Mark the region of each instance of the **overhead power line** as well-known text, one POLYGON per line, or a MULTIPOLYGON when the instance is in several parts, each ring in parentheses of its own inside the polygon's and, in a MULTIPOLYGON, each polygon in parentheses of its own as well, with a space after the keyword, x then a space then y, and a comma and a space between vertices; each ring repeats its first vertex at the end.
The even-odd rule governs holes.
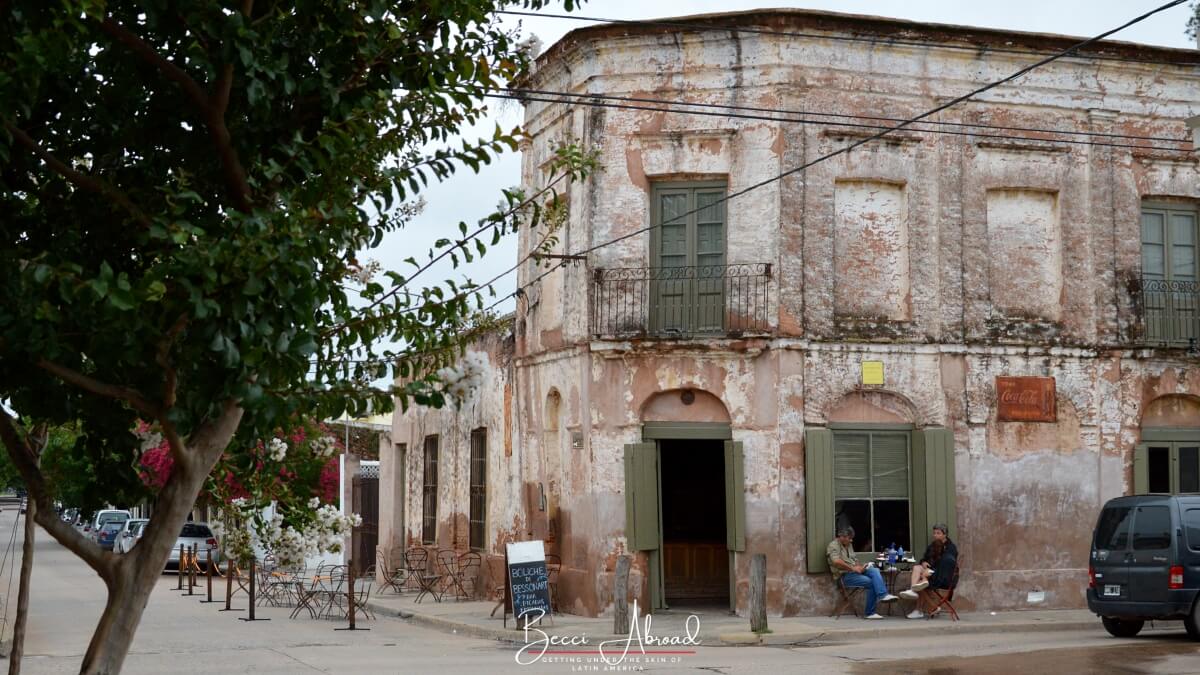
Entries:
MULTIPOLYGON (((742 189, 729 194, 703 207, 708 208, 724 203, 771 184, 832 158, 849 152, 870 142, 902 129, 969 99, 1014 80, 1033 70, 1059 59, 1070 55, 1074 52, 1168 9, 1184 4, 1187 0, 1172 0, 1167 3, 1134 18, 1116 27, 1021 68, 1007 76, 989 83, 913 117, 809 161, 742 189)), ((676 222, 698 212, 702 208, 694 208, 662 223, 654 223, 614 238, 575 252, 571 256, 585 256, 597 250, 646 233, 670 223, 676 222)), ((564 260, 547 269, 530 281, 488 306, 486 310, 491 310, 507 299, 519 296, 527 289, 562 267, 569 261, 564 260)), ((533 254, 528 254, 517 263, 514 269, 531 258, 533 254)))
MULTIPOLYGON (((657 107, 658 103, 652 105, 636 103, 640 100, 607 95, 598 101, 590 94, 555 93, 551 95, 515 94, 498 94, 485 94, 489 98, 550 103, 560 103, 590 107, 673 113, 734 119, 761 120, 793 124, 835 127, 847 127, 871 130, 894 129, 889 126, 830 120, 816 120, 780 117, 767 114, 720 112, 706 109, 694 110, 683 110, 678 107, 693 105, 686 102, 661 101, 661 103, 673 107, 657 107), (613 101, 631 101, 623 103, 613 101)), ((1048 138, 945 129, 909 128, 910 133, 962 136, 981 138, 1090 146, 1169 151, 1179 151, 1178 148, 1092 140, 1048 138)), ((1159 141, 1190 144, 1190 140, 1163 138, 1159 141)), ((1065 133, 1046 129, 1038 132, 1050 134, 1065 133)), ((778 111, 783 115, 793 114, 786 111, 778 111)))
MULTIPOLYGON (((512 88, 505 91, 511 94, 557 96, 627 102, 684 106, 700 108, 789 115, 820 118, 865 120, 879 122, 903 122, 906 118, 796 109, 781 109, 733 104, 685 101, 646 97, 625 96, 587 92, 578 93, 525 88, 512 88)), ((927 120, 919 123, 926 125, 959 128, 974 128, 1093 137, 1186 143, 1191 143, 1191 138, 1165 137, 1118 133, 1051 129, 1047 128, 1001 125, 978 122, 964 122, 927 120)), ((818 121, 803 119, 813 124, 818 121)))
MULTIPOLYGON (((719 22, 710 17, 700 16, 689 19, 685 17, 674 19, 621 19, 571 14, 510 10, 499 10, 498 14, 547 19, 559 19, 598 24, 663 27, 691 31, 705 31, 785 37, 922 48, 935 48, 974 52, 982 56, 988 53, 998 53, 1029 56, 1041 56, 1062 54, 1048 50, 1026 49, 985 45, 973 45, 874 37, 766 29, 743 26, 719 22)), ((1068 57, 1089 60, 1112 61, 1187 67, 1200 65, 1200 60, 1181 63, 1166 63, 1158 60, 1107 54, 1069 54, 1068 57)))
MULTIPOLYGON (((1117 27, 1052 54, 1020 69, 1005 77, 986 84, 916 116, 899 121, 895 126, 885 127, 870 135, 809 161, 722 197, 703 208, 709 208, 727 202, 774 183, 829 159, 846 153, 889 134, 906 128, 951 107, 1016 79, 1033 70, 1059 59, 1071 56, 1074 52, 1168 9, 1184 4, 1188 0, 1173 0, 1134 18, 1117 27)), ((483 310, 488 311, 511 298, 518 297, 531 287, 576 258, 582 257, 602 248, 616 244, 685 218, 701 210, 697 207, 661 223, 654 223, 573 253, 510 293, 499 298, 483 310)), ((488 288, 501 278, 517 270, 526 262, 539 255, 535 250, 520 258, 516 264, 476 289, 488 288)), ((474 291, 465 291, 440 302, 460 301, 474 291)), ((422 305, 397 310, 403 313, 422 311, 422 305)), ((695 24, 681 23, 676 27, 696 29, 695 24)), ((562 18, 580 18, 564 14, 562 18)), ((618 21, 618 23, 642 23, 630 21, 618 21)))

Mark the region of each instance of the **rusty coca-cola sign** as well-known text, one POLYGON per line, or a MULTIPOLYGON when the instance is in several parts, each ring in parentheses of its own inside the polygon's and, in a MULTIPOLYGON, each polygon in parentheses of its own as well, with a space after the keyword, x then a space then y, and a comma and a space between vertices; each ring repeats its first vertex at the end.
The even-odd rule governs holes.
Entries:
POLYGON ((1017 377, 997 376, 996 383, 998 410, 998 420, 1004 422, 1056 422, 1055 378, 1051 377, 1017 377))

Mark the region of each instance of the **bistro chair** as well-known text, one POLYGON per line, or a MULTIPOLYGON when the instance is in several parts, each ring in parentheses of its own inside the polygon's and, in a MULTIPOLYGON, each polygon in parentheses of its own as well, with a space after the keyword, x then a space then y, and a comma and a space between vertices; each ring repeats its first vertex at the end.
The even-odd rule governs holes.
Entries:
POLYGON ((376 617, 370 609, 368 605, 374 583, 374 576, 368 576, 361 579, 355 579, 355 605, 356 611, 361 611, 364 616, 376 621, 376 617))
POLYGON ((481 555, 477 552, 472 551, 461 554, 457 559, 455 576, 454 581, 456 596, 468 600, 474 597, 476 579, 479 573, 481 565, 481 555))
POLYGON ((856 617, 862 617, 858 608, 860 603, 860 597, 864 590, 862 587, 847 587, 844 583, 844 575, 840 575, 835 578, 836 597, 835 595, 836 602, 834 611, 832 615, 835 619, 839 619, 845 612, 846 608, 850 609, 856 617))
POLYGON ((558 613, 558 594, 557 592, 559 575, 562 565, 561 560, 561 556, 556 554, 546 554, 545 557, 549 590, 551 609, 554 612, 558 613))
POLYGON ((927 618, 932 618, 937 611, 945 606, 953 621, 957 621, 960 619, 952 603, 957 585, 959 580, 959 563, 957 558, 947 589, 936 589, 931 586, 927 589, 936 604, 927 614, 927 618))
POLYGON ((377 551, 376 568, 382 572, 382 577, 380 581, 380 593, 385 589, 391 589, 394 593, 399 594, 403 592, 405 584, 407 580, 407 570, 402 566, 392 566, 388 564, 388 556, 381 550, 377 551))
POLYGON ((504 566, 504 559, 497 557, 488 557, 487 564, 488 573, 487 578, 490 582, 489 589, 489 600, 494 600, 496 604, 489 615, 493 618, 496 611, 504 606, 506 585, 505 578, 507 571, 504 566))
POLYGON ((441 591, 443 595, 449 591, 457 591, 456 587, 458 576, 458 555, 454 550, 448 549, 441 549, 437 551, 435 560, 436 566, 436 572, 441 575, 441 591))
POLYGON ((405 586, 417 590, 421 590, 420 578, 428 572, 428 551, 420 547, 414 547, 407 550, 404 554, 405 586))

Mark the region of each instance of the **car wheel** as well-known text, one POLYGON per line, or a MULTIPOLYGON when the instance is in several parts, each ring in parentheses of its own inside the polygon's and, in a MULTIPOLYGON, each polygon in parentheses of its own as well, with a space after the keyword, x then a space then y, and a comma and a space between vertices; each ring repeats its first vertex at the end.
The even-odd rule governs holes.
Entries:
POLYGON ((1184 620, 1184 625, 1188 634, 1193 640, 1200 641, 1200 594, 1193 604, 1192 610, 1184 620))
POLYGON ((1138 620, 1119 619, 1107 617, 1102 617, 1102 622, 1105 628, 1112 636, 1122 638, 1131 638, 1136 636, 1144 626, 1144 621, 1138 620))

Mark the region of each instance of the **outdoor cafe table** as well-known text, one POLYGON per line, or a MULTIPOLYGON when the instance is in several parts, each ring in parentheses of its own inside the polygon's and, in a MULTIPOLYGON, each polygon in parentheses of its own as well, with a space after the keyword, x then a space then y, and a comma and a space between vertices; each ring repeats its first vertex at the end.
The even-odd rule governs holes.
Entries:
MULTIPOLYGON (((912 558, 899 559, 894 563, 890 565, 888 564, 885 556, 881 555, 876 557, 875 562, 879 568, 887 586, 888 594, 897 595, 896 589, 898 580, 903 573, 911 571, 916 561, 912 558)), ((892 606, 896 603, 887 603, 886 609, 891 616, 893 612, 892 606)))

